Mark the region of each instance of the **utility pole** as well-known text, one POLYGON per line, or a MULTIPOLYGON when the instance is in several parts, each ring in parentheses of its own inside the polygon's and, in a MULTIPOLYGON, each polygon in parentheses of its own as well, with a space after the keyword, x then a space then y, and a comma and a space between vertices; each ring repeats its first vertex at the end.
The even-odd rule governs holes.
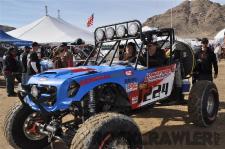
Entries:
POLYGON ((48 8, 46 4, 45 7, 45 15, 48 16, 48 8))
POLYGON ((172 5, 171 12, 171 28, 173 28, 173 7, 172 5))

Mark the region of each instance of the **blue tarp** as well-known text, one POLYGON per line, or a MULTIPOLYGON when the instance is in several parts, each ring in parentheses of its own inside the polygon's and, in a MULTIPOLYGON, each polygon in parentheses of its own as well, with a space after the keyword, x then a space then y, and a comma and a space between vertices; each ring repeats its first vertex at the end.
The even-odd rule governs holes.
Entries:
POLYGON ((3 31, 1 29, 0 32, 0 42, 7 42, 12 44, 16 46, 30 46, 32 43, 32 41, 27 41, 18 39, 9 35, 3 31))

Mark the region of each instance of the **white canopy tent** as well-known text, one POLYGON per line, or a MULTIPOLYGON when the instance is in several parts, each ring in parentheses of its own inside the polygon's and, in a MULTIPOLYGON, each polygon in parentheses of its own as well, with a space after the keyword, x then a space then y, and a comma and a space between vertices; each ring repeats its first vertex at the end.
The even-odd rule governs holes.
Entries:
POLYGON ((224 41, 225 31, 225 27, 224 29, 218 32, 214 38, 216 44, 217 43, 223 43, 224 41))
POLYGON ((68 42, 72 42, 79 38, 83 39, 86 43, 90 43, 93 44, 94 42, 94 37, 92 33, 72 25, 64 20, 55 18, 48 15, 45 16, 27 25, 9 32, 6 32, 9 34, 14 37, 24 40, 37 41, 35 42, 44 43, 49 43, 68 42))
POLYGON ((154 30, 156 30, 158 28, 146 26, 143 26, 142 29, 143 32, 154 30))

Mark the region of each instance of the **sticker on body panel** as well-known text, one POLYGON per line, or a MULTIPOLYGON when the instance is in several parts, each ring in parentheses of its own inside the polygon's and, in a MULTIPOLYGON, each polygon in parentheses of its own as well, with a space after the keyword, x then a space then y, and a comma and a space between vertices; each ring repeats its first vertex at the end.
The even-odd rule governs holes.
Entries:
POLYGON ((175 65, 173 65, 169 67, 165 67, 156 69, 156 71, 148 73, 147 74, 145 78, 145 82, 153 82, 159 80, 161 80, 168 77, 173 71, 174 73, 174 69, 175 65))
POLYGON ((126 84, 126 91, 129 92, 135 91, 138 90, 138 83, 136 82, 133 82, 126 84))
POLYGON ((148 73, 146 76, 145 81, 148 85, 152 87, 152 91, 147 95, 144 96, 147 97, 143 100, 139 106, 142 106, 158 100, 163 99, 167 97, 171 94, 172 91, 175 74, 175 65, 171 65, 173 66, 162 68, 159 69, 161 70, 157 70, 154 72, 148 73))
POLYGON ((138 96, 133 96, 135 97, 132 97, 131 101, 132 105, 138 103, 138 96))

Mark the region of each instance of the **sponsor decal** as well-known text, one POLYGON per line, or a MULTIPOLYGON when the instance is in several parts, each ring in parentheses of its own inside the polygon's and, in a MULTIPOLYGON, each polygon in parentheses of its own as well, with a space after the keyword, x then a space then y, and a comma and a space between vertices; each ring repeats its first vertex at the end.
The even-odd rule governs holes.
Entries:
POLYGON ((172 72, 171 69, 165 69, 163 70, 157 71, 155 72, 147 73, 145 80, 145 82, 153 82, 158 80, 162 80, 169 76, 171 73, 172 72))
POLYGON ((131 98, 131 103, 134 104, 138 103, 138 96, 135 96, 131 98))
POLYGON ((138 90, 138 83, 136 82, 133 82, 126 84, 126 91, 129 92, 135 91, 138 90))
POLYGON ((138 105, 139 102, 139 94, 137 89, 136 91, 134 91, 130 92, 128 98, 129 96, 129 100, 132 106, 132 109, 134 109, 138 108, 139 103, 138 105))
POLYGON ((87 71, 95 71, 97 70, 90 68, 82 67, 76 68, 73 67, 69 68, 64 68, 67 69, 75 73, 87 71))
POLYGON ((125 70, 125 75, 128 76, 132 76, 133 75, 133 71, 129 70, 127 70, 126 72, 125 70))
POLYGON ((88 79, 80 81, 80 85, 82 86, 96 81, 110 78, 112 77, 109 75, 105 75, 107 76, 97 76, 92 78, 88 78, 88 79))

